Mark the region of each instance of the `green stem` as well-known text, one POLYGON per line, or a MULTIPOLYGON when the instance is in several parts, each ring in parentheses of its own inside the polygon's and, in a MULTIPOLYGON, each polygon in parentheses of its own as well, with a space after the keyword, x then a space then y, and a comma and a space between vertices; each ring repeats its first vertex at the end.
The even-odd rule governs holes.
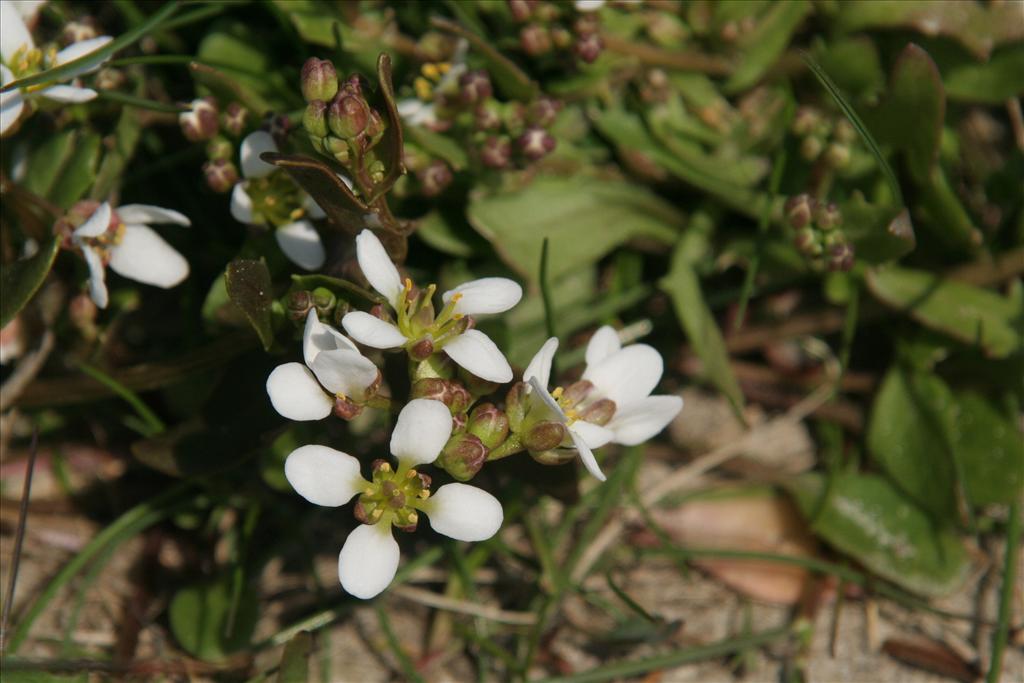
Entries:
POLYGON ((520 452, 524 450, 520 434, 511 433, 503 443, 493 449, 488 453, 487 460, 492 461, 501 459, 520 452))
POLYGON ((1009 622, 1011 618, 1015 588, 1019 546, 1021 535, 1021 502, 1018 496, 1010 506, 1008 527, 1006 539, 1003 577, 996 630, 993 635, 989 669, 986 678, 986 683, 998 683, 1001 675, 1003 655, 1008 640, 1009 622))

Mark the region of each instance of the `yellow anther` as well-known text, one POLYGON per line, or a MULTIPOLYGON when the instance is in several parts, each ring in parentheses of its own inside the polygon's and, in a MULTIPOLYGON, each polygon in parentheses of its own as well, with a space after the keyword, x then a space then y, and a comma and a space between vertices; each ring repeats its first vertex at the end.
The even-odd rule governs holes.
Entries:
POLYGON ((443 62, 437 64, 438 70, 443 74, 447 74, 451 69, 453 65, 449 62, 443 62))
POLYGON ((337 398, 343 401, 347 401, 348 399, 346 395, 342 392, 337 392, 335 395, 337 398))
POLYGON ((382 463, 379 467, 379 471, 386 472, 390 472, 391 468, 390 464, 385 462, 386 463, 382 463))
POLYGON ((418 493, 418 497, 425 499, 429 497, 430 495, 430 490, 428 489, 423 489, 418 493))
POLYGON ((267 195, 264 201, 267 206, 273 206, 277 204, 277 199, 272 195, 267 195))
POLYGON ((418 516, 417 512, 413 511, 408 515, 408 524, 412 525, 418 523, 418 516))
POLYGON ((461 313, 454 313, 452 317, 453 317, 454 320, 459 320, 463 318, 465 316, 461 313))
POLYGON ((432 80, 436 80, 440 77, 441 73, 438 65, 433 63, 426 63, 421 68, 421 72, 423 76, 432 80))
POLYGON ((377 508, 370 513, 369 518, 373 523, 379 521, 383 514, 384 510, 383 508, 377 508))
POLYGON ((453 294, 451 298, 451 302, 455 303, 461 300, 464 296, 464 294, 460 292, 458 292, 453 294))
POLYGON ((431 83, 426 79, 422 77, 417 77, 414 81, 414 87, 417 97, 421 100, 427 101, 431 99, 432 90, 433 90, 431 83))
POLYGON ((559 386, 554 389, 551 394, 554 399, 559 400, 562 396, 564 392, 563 387, 559 386))
POLYGON ((374 492, 374 487, 371 485, 367 485, 369 486, 364 487, 363 492, 364 494, 368 495, 372 495, 374 492))
POLYGON ((406 478, 411 479, 413 479, 418 476, 418 472, 414 469, 410 469, 406 474, 406 478))
POLYGON ((404 288, 407 293, 411 291, 413 287, 413 283, 410 278, 405 278, 404 284, 404 288))
POLYGON ((575 409, 570 409, 565 411, 565 415, 570 421, 574 421, 578 419, 579 415, 575 409))
POLYGON ((292 220, 297 220, 303 216, 305 212, 305 208, 300 207, 293 210, 289 215, 292 220))

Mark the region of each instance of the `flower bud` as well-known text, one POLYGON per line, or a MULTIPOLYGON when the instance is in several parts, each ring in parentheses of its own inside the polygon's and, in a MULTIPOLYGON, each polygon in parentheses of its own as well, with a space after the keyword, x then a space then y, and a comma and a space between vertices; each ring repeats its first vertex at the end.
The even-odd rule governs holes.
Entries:
POLYGON ((509 421, 505 413, 490 403, 484 403, 477 406, 470 414, 467 430, 471 434, 477 436, 488 449, 493 449, 505 441, 509 432, 509 421))
POLYGON ((370 113, 366 102, 359 97, 350 95, 346 95, 333 100, 329 108, 328 123, 332 133, 343 140, 347 140, 357 137, 365 131, 370 120, 370 113))
POLYGON ((63 26, 62 37, 63 41, 70 45, 76 43, 95 38, 99 35, 93 23, 94 20, 85 22, 71 21, 63 26))
POLYGON ((455 479, 461 481, 468 481, 479 472, 486 460, 489 450, 477 436, 469 433, 460 433, 450 439, 434 464, 444 469, 455 479))
POLYGON ((224 159, 218 159, 206 162, 203 166, 203 171, 207 185, 215 192, 224 193, 230 191, 239 180, 239 175, 237 169, 233 163, 224 159))
POLYGON ((563 26, 558 25, 551 27, 550 31, 553 45, 556 49, 563 50, 570 48, 574 42, 574 35, 567 29, 563 26))
POLYGON ((586 422, 603 426, 607 424, 615 414, 617 406, 611 399, 603 398, 586 407, 580 414, 580 419, 586 422))
POLYGON ((825 151, 825 158, 829 165, 837 169, 845 168, 850 162, 850 148, 845 144, 834 142, 828 145, 825 151))
POLYGON ((792 132, 796 135, 803 137, 811 134, 817 127, 821 120, 821 117, 815 109, 808 107, 802 107, 798 109, 791 125, 792 132))
POLYGON ((297 290, 292 292, 288 295, 286 304, 289 318, 298 321, 302 321, 306 319, 309 311, 313 306, 313 297, 311 292, 304 290, 297 290))
POLYGON ((485 70, 473 70, 465 73, 459 78, 460 94, 461 101, 465 104, 473 104, 488 99, 493 93, 492 86, 488 74, 485 70))
POLYGON ((482 131, 491 130, 495 130, 501 127, 502 123, 501 116, 495 103, 482 103, 474 110, 474 124, 476 129, 482 131))
POLYGON ((348 164, 350 153, 348 145, 346 141, 336 137, 330 136, 325 139, 324 145, 327 153, 335 158, 339 162, 343 164, 348 164))
POLYGON ((853 246, 845 242, 832 245, 829 249, 828 269, 832 271, 838 271, 847 272, 853 268, 855 257, 853 246))
POLYGON ((556 142, 553 136, 542 128, 536 127, 530 127, 517 139, 517 144, 520 150, 528 159, 536 161, 548 154, 555 148, 556 142))
POLYGON ((336 397, 333 409, 333 414, 339 418, 348 421, 353 419, 359 416, 363 410, 362 406, 356 404, 347 398, 336 397))
POLYGON ((421 361, 425 360, 433 354, 435 349, 432 338, 428 335, 418 341, 409 348, 409 354, 414 360, 421 361))
POLYGON ((589 64, 594 62, 600 55, 603 49, 603 42, 599 33, 592 33, 578 39, 574 45, 574 53, 583 61, 589 64))
POLYGON ((206 150, 207 156, 212 160, 229 160, 233 158, 235 149, 233 144, 225 137, 218 135, 213 138, 207 143, 206 150))
POLYGON ((836 123, 833 132, 834 137, 836 141, 847 145, 851 144, 856 140, 858 135, 853 125, 846 118, 841 118, 836 123))
MULTIPOLYGON (((471 395, 479 397, 493 393, 501 384, 489 381, 476 376, 462 368, 459 368, 459 377, 471 395)), ((464 320, 473 320, 467 316, 464 320)))
POLYGON ((523 443, 529 451, 546 451, 558 447, 567 438, 567 429, 561 422, 549 421, 540 421, 530 427, 523 437, 523 443))
POLYGON ((338 91, 338 83, 336 70, 332 62, 328 60, 321 60, 315 57, 310 57, 302 67, 301 76, 301 88, 304 99, 308 102, 315 100, 330 101, 338 91))
POLYGON ((813 161, 819 157, 823 148, 823 142, 818 138, 814 136, 810 136, 803 139, 800 150, 802 158, 808 161, 813 161))
POLYGON ((222 115, 222 124, 225 130, 232 136, 240 136, 245 129, 249 111, 238 102, 231 102, 222 115))
POLYGON ((410 398, 424 398, 436 400, 443 402, 453 414, 464 413, 472 402, 472 396, 461 384, 455 381, 433 377, 420 379, 413 383, 410 398))
POLYGON ((369 109, 369 118, 367 126, 364 132, 370 139, 370 146, 376 145, 382 136, 385 129, 386 125, 380 114, 374 109, 369 109))
POLYGON ((480 151, 481 162, 487 167, 497 169, 503 169, 509 167, 511 160, 511 146, 508 138, 492 136, 486 139, 480 151))
POLYGON ((322 138, 327 136, 329 131, 327 117, 327 104, 321 100, 312 100, 307 106, 304 112, 302 122, 305 129, 310 135, 322 138))
POLYGON ((505 402, 505 411, 512 431, 518 432, 523 421, 528 403, 527 389, 528 385, 523 382, 517 382, 511 386, 506 395, 505 402))
POLYGON ((562 465, 572 461, 576 458, 576 452, 571 449, 563 449, 557 448, 544 451, 530 451, 529 454, 535 461, 543 465, 553 466, 562 465))
POLYGON ((570 405, 576 405, 584 401, 594 388, 593 383, 587 380, 580 380, 572 384, 565 388, 562 398, 567 401, 570 405))
POLYGON ((528 55, 535 57, 548 53, 552 47, 552 40, 547 28, 538 24, 528 24, 521 29, 520 34, 520 45, 523 51, 528 55))
POLYGON ((830 231, 840 226, 842 222, 842 217, 838 207, 835 203, 826 203, 819 202, 813 211, 813 216, 816 226, 823 231, 830 231))
POLYGON ((508 0, 507 5, 513 19, 518 22, 524 22, 531 18, 533 7, 537 4, 537 0, 508 0))
POLYGON ((794 239, 794 247, 804 255, 813 255, 816 250, 819 246, 817 243, 817 234, 811 227, 806 227, 798 231, 794 239))
POLYGON ((810 221, 812 217, 813 206, 815 202, 808 194, 804 193, 792 197, 787 200, 784 207, 786 218, 791 226, 797 229, 805 227, 810 221))
POLYGON ((421 184, 422 190, 422 194, 426 197, 434 197, 440 195, 451 183, 453 179, 452 173, 448 166, 442 161, 436 160, 417 172, 417 177, 421 184))
POLYGON ((533 102, 529 107, 528 112, 529 119, 532 124, 545 128, 553 124, 562 106, 561 102, 553 98, 547 97, 541 97, 533 102))
POLYGON ((217 133, 219 128, 218 111, 215 101, 211 98, 193 100, 191 104, 191 110, 179 113, 179 124, 185 137, 192 142, 212 139, 217 133))
POLYGON ((317 287, 312 292, 312 304, 316 307, 318 314, 327 316, 334 307, 337 300, 335 294, 329 289, 322 287, 317 287))

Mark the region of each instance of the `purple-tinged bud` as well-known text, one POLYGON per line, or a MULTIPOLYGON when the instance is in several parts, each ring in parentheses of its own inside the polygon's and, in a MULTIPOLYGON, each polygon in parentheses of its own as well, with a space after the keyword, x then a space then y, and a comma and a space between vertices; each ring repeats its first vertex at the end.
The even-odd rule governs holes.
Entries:
POLYGON ((574 53, 584 62, 590 64, 597 60, 603 50, 603 41, 599 33, 592 33, 578 39, 574 46, 574 53))
POLYGON ((463 412, 453 414, 452 419, 453 429, 453 433, 456 434, 464 432, 468 421, 468 415, 464 412, 463 412))
POLYGON ((338 91, 338 84, 337 73, 332 62, 328 60, 321 60, 315 57, 310 57, 303 66, 301 72, 301 88, 304 99, 308 102, 315 100, 330 101, 338 91))
POLYGON ((612 418, 616 411, 616 403, 610 399, 603 398, 590 405, 580 412, 580 419, 586 422, 603 426, 607 424, 612 418))
POLYGON ((567 438, 567 429, 561 422, 549 421, 541 421, 531 426, 529 430, 523 435, 523 444, 530 451, 545 451, 556 448, 567 438))
POLYGON ((366 495, 360 495, 353 509, 353 514, 358 521, 364 524, 372 524, 379 520, 373 517, 373 513, 378 507, 377 503, 371 500, 368 500, 366 495))
POLYGON ((435 160, 417 173, 417 177, 421 184, 421 188, 422 194, 426 197, 435 197, 441 194, 451 183, 453 179, 453 175, 447 164, 439 160, 435 160))
POLYGON ((98 37, 98 33, 93 21, 80 22, 76 21, 71 21, 64 26, 61 36, 62 40, 69 45, 98 37))
POLYGON ((473 70, 465 73, 459 78, 460 94, 461 101, 465 104, 474 104, 490 98, 493 93, 492 85, 488 73, 484 70, 473 70))
POLYGON ((312 100, 307 106, 304 112, 302 122, 305 129, 310 135, 322 138, 327 136, 329 131, 327 116, 328 107, 325 101, 319 100, 312 100))
POLYGON ((566 50, 574 44, 574 36, 569 30, 562 26, 557 25, 550 28, 551 37, 554 47, 559 50, 566 50))
POLYGON ((840 118, 835 124, 833 134, 836 141, 843 144, 849 145, 856 141, 858 135, 853 125, 846 118, 840 118))
POLYGON ((96 89, 103 90, 116 90, 121 88, 125 85, 127 78, 123 70, 110 67, 104 67, 96 75, 94 81, 96 89))
POLYGON ((237 169, 233 163, 224 159, 218 159, 206 162, 203 166, 203 171, 207 185, 215 192, 220 193, 225 193, 231 190, 239 180, 239 175, 237 169))
POLYGON ((417 361, 423 361, 433 355, 435 347, 431 338, 428 336, 421 339, 411 346, 408 350, 410 357, 417 361))
POLYGON ((287 304, 288 317, 293 320, 300 321, 305 320, 309 311, 313 306, 313 297, 311 292, 304 290, 296 290, 289 294, 287 300, 287 304))
POLYGON ((508 167, 511 162, 511 145, 508 139, 503 137, 491 136, 486 139, 480 151, 481 162, 487 167, 497 169, 503 169, 508 167))
POLYGON ((368 107, 361 97, 347 95, 339 97, 332 101, 329 107, 328 122, 330 130, 333 134, 342 139, 347 140, 357 137, 365 131, 370 120, 370 112, 368 107))
POLYGON ((816 226, 823 231, 830 231, 840 226, 842 222, 841 212, 836 204, 831 202, 827 203, 819 202, 815 208, 813 214, 814 221, 816 226))
POLYGON ((233 144, 227 138, 217 135, 207 143, 206 150, 207 155, 210 160, 229 160, 233 158, 235 149, 233 144))
POLYGON ((528 385, 523 382, 517 382, 511 386, 506 395, 505 402, 505 413, 509 420, 511 430, 518 432, 523 421, 528 404, 528 398, 527 393, 528 385))
POLYGON ((424 378, 413 383, 411 391, 411 398, 424 398, 436 400, 443 402, 453 414, 464 413, 472 402, 472 396, 459 382, 437 378, 424 378))
POLYGON ((179 113, 179 124, 185 137, 192 142, 208 140, 214 137, 219 130, 218 111, 215 101, 211 98, 193 100, 191 104, 191 110, 179 113))
POLYGON ((346 398, 336 397, 334 402, 333 413, 338 418, 348 421, 357 417, 362 413, 363 407, 346 398))
POLYGON ((556 147, 556 141, 554 137, 543 128, 535 127, 530 127, 517 139, 517 144, 520 150, 526 158, 536 161, 550 153, 556 147))
POLYGON ((562 107, 562 103, 554 98, 546 97, 541 97, 535 101, 529 106, 528 115, 530 122, 535 125, 546 128, 555 122, 556 118, 562 107))
POLYGON ((812 255, 819 247, 817 239, 817 233, 810 227, 806 227, 798 231, 794 239, 794 247, 804 255, 812 255))
POLYGON ((832 271, 838 271, 847 272, 853 268, 855 257, 855 252, 853 246, 845 242, 831 246, 829 250, 828 268, 832 271))
POLYGON ((384 459, 379 458, 371 461, 371 469, 374 473, 382 471, 385 472, 390 472, 392 469, 391 463, 384 459))
POLYGON ((521 23, 530 19, 532 15, 534 6, 537 4, 537 0, 508 0, 507 3, 508 8, 514 20, 521 23))
MULTIPOLYGON (((467 371, 463 368, 459 368, 459 377, 471 395, 478 397, 493 393, 501 384, 483 379, 467 371)), ((464 320, 472 320, 468 315, 464 320)))
POLYGON ((573 24, 573 31, 579 37, 586 37, 598 33, 600 29, 600 21, 597 15, 592 13, 584 13, 577 17, 573 24))
POLYGON ((467 429, 469 433, 479 438, 482 443, 489 449, 493 449, 505 441, 509 432, 509 420, 505 413, 490 403, 484 403, 479 405, 471 412, 467 429))
POLYGON ((232 136, 239 136, 244 132, 250 111, 237 102, 231 102, 222 114, 222 124, 225 130, 232 136))
POLYGON ((386 124, 380 114, 374 109, 369 109, 369 118, 367 126, 364 132, 370 140, 370 147, 378 143, 386 128, 386 124))
POLYGON ((467 481, 471 479, 479 472, 486 460, 489 450, 477 436, 469 433, 462 433, 451 437, 434 464, 444 469, 455 479, 459 481, 467 481))
POLYGON ((376 304, 369 309, 370 315, 387 322, 391 322, 392 319, 390 314, 388 308, 381 304, 376 304))
POLYGON ((576 451, 569 449, 552 449, 545 451, 530 451, 529 454, 535 461, 543 465, 555 466, 559 465, 563 465, 570 462, 576 458, 576 451))
POLYGON ((594 388, 593 383, 587 380, 580 380, 566 387, 562 396, 565 401, 574 406, 584 401, 594 388))
POLYGON ((474 123, 477 130, 484 131, 495 130, 501 127, 502 123, 501 116, 496 105, 492 103, 482 103, 474 110, 474 123))
POLYGON ((552 40, 549 32, 546 27, 536 24, 529 24, 520 29, 520 45, 522 49, 526 54, 534 57, 543 55, 549 52, 552 48, 552 40))
POLYGON ((808 194, 803 193, 792 197, 787 200, 784 206, 786 218, 792 228, 800 229, 806 226, 811 220, 815 202, 808 194))

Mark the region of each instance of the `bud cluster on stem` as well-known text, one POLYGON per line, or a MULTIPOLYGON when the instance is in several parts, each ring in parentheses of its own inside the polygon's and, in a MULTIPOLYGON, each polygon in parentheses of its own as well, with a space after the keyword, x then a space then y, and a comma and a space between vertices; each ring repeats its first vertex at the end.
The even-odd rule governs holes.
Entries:
POLYGON ((836 204, 817 200, 805 193, 791 197, 785 204, 784 210, 787 223, 795 232, 793 243, 797 250, 816 268, 834 271, 848 271, 853 267, 855 259, 854 249, 842 229, 842 213, 836 204))

